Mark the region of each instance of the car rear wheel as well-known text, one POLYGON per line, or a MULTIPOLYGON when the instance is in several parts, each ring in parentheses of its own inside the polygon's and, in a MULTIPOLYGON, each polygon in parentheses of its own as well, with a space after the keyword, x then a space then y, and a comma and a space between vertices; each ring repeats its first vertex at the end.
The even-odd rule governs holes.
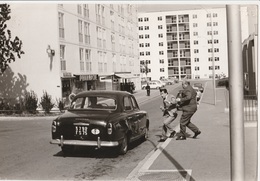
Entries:
POLYGON ((146 141, 147 140, 149 136, 148 129, 146 126, 144 129, 144 134, 142 138, 142 141, 146 141))
POLYGON ((121 144, 119 145, 118 150, 119 154, 122 155, 126 154, 128 150, 128 140, 126 134, 123 139, 121 144))
POLYGON ((69 154, 73 153, 74 147, 75 146, 69 145, 65 145, 61 147, 62 152, 65 154, 69 154))

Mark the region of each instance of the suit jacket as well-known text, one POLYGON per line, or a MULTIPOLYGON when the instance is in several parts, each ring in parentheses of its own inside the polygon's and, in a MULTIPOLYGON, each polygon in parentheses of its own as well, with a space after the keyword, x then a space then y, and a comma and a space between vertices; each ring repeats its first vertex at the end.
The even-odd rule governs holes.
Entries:
POLYGON ((196 97, 197 93, 189 84, 185 89, 181 91, 182 93, 182 95, 180 99, 181 99, 180 101, 180 105, 183 111, 190 112, 196 112, 197 108, 197 102, 196 97))

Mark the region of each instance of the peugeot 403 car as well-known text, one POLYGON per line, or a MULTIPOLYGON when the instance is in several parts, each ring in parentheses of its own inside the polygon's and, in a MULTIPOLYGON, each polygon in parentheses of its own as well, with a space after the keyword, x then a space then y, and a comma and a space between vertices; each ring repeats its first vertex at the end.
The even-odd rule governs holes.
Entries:
POLYGON ((64 153, 72 153, 76 145, 77 146, 87 146, 100 148, 103 147, 116 147, 119 154, 125 154, 128 150, 129 143, 138 139, 146 139, 148 136, 149 124, 149 120, 147 112, 140 109, 134 96, 128 92, 118 91, 86 91, 78 94, 74 97, 68 110, 62 115, 56 118, 52 123, 52 139, 49 143, 59 145, 64 153))

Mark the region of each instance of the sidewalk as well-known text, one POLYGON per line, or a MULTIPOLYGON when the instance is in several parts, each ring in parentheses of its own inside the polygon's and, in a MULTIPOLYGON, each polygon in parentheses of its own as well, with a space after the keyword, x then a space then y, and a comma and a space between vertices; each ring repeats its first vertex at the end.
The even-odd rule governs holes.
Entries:
MULTIPOLYGON (((194 115, 191 121, 198 126, 202 132, 196 139, 190 138, 188 136, 187 140, 175 140, 176 137, 168 139, 163 143, 158 145, 158 149, 149 154, 142 165, 138 169, 137 173, 132 173, 132 178, 129 180, 173 180, 222 181, 227 181, 231 180, 230 138, 229 115, 225 110, 226 103, 225 100, 225 89, 219 87, 216 92, 217 102, 216 106, 214 105, 212 83, 208 82, 198 110, 194 115)), ((256 173, 257 169, 257 127, 245 127, 245 181, 256 181, 257 177, 256 173)), ((193 133, 188 129, 185 131, 192 137, 193 133)))

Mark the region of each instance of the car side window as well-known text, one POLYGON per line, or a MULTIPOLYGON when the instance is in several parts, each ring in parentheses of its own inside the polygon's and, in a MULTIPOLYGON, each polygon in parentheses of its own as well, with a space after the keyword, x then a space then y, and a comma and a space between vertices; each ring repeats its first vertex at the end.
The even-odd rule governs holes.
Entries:
POLYGON ((130 97, 133 107, 134 110, 139 109, 139 108, 136 101, 132 96, 131 99, 130 97))
POLYGON ((125 97, 124 98, 124 110, 128 111, 131 110, 132 110, 132 105, 130 100, 128 96, 127 96, 125 97))

